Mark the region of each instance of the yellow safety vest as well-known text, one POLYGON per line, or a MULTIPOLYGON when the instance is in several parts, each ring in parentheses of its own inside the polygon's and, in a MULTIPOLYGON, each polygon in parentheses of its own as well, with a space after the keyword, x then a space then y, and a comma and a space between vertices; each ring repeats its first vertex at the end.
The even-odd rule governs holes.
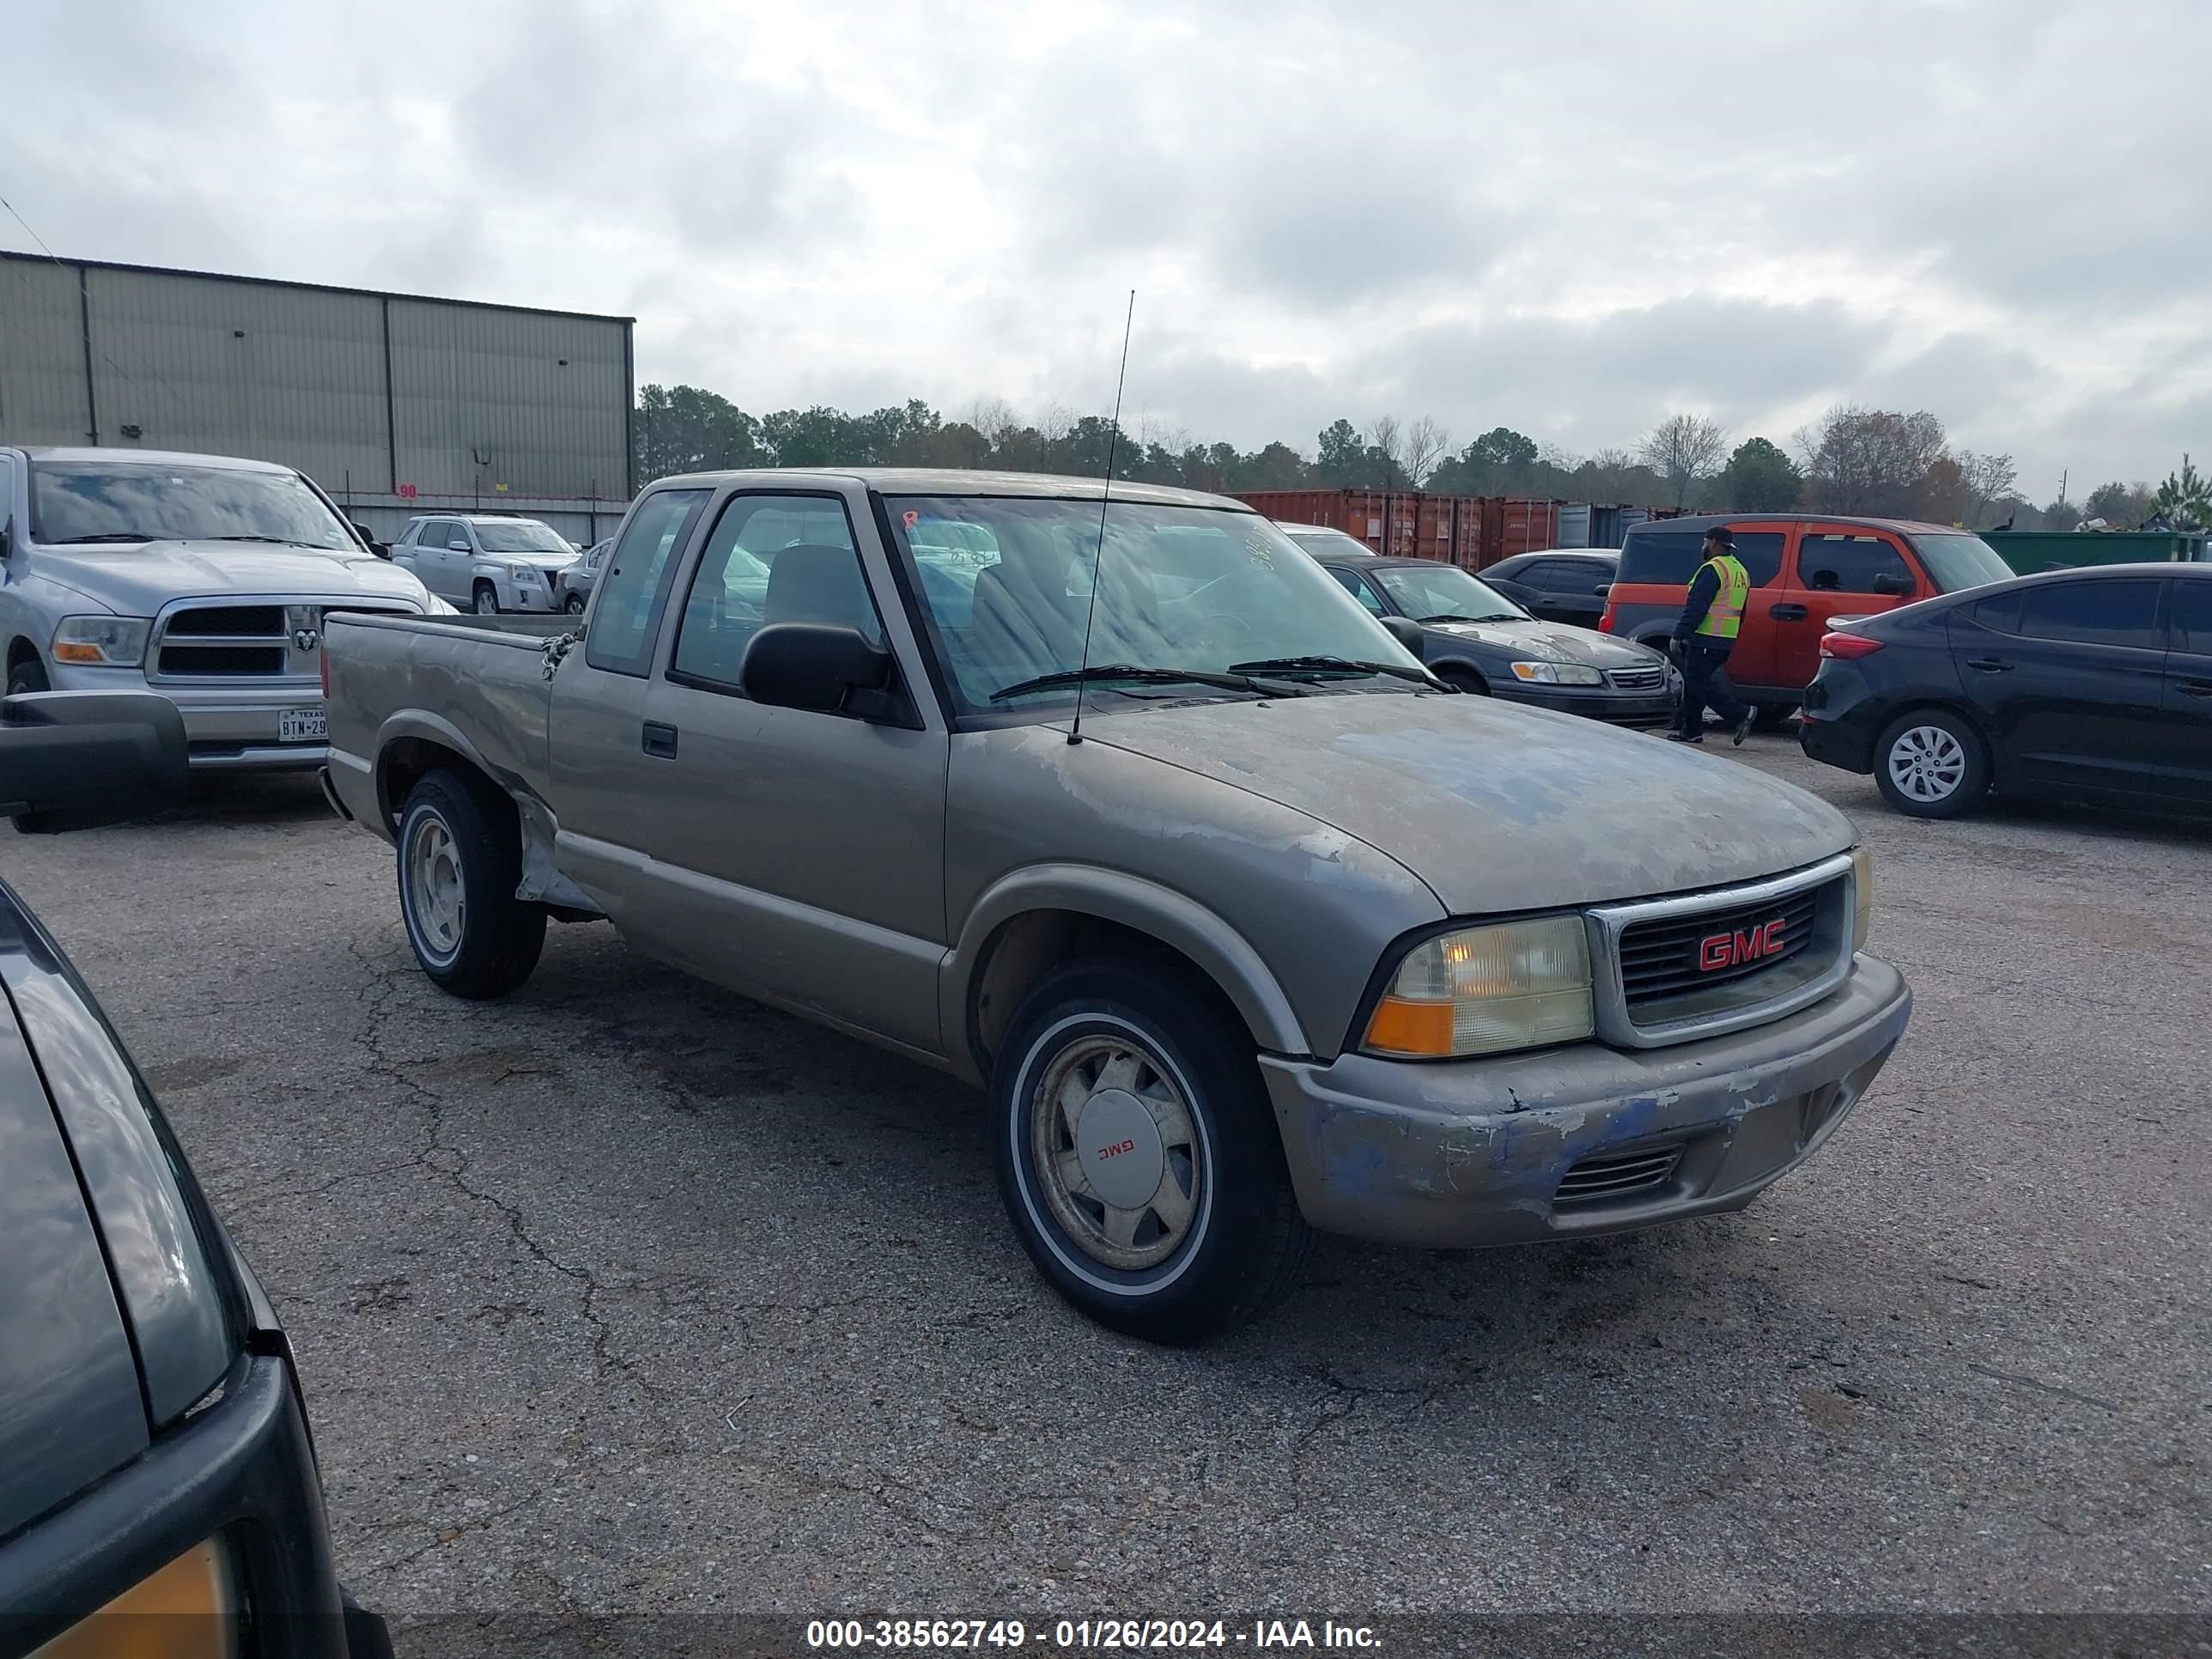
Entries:
POLYGON ((1705 562, 1718 570, 1719 588, 1695 632, 1700 636, 1732 641, 1738 636, 1751 586, 1747 568, 1732 555, 1721 555, 1705 562))

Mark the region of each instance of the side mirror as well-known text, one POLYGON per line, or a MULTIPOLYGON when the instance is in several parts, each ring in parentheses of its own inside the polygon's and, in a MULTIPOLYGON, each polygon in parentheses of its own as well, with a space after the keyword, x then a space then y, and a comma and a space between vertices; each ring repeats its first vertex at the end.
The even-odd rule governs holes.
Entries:
POLYGON ((1593 590, 1594 596, 1602 598, 1608 595, 1613 583, 1608 581, 1596 584, 1593 590))
POLYGON ((1426 633, 1420 624, 1411 618, 1395 615, 1387 615, 1377 619, 1389 633, 1419 659, 1425 661, 1426 633))
POLYGON ((1874 590, 1880 594, 1895 597, 1911 596, 1916 590, 1916 584, 1911 577, 1893 573, 1881 573, 1874 578, 1874 590))
POLYGON ((467 554, 473 550, 470 544, 465 541, 450 541, 447 544, 448 550, 459 553, 467 554))
POLYGON ((21 833, 40 833, 90 827, 143 817, 184 802, 189 793, 189 748, 181 716, 174 702, 151 693, 70 691, 18 694, 0 702, 0 814, 10 815, 21 833))
POLYGON ((889 692, 895 665, 891 653, 851 627, 807 623, 777 623, 759 629, 749 643, 738 675, 744 694, 761 704, 825 712, 848 712, 865 719, 889 719, 896 700, 889 692))
POLYGON ((391 556, 388 545, 380 541, 368 528, 356 521, 349 521, 349 526, 368 550, 377 556, 388 559, 391 556))

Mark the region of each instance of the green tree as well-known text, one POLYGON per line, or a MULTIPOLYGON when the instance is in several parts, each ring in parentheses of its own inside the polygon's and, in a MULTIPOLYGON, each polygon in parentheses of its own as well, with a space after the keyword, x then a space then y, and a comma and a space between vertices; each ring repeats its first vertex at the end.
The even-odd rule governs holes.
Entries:
POLYGON ((1742 512, 1782 512, 1796 507, 1802 495, 1804 477, 1797 466, 1781 448, 1763 437, 1752 437, 1735 447, 1717 483, 1720 503, 1729 510, 1742 512))
POLYGON ((1328 487, 1352 487, 1368 483, 1372 470, 1368 459, 1368 446, 1364 435, 1347 420, 1340 418, 1318 434, 1316 462, 1314 468, 1317 483, 1328 487))
POLYGON ((2154 507, 2177 530, 2198 530, 2212 525, 2212 483, 2197 473, 2189 456, 2185 453, 2179 473, 2171 473, 2154 494, 2154 507))
POLYGON ((762 445, 759 422, 718 394, 688 386, 667 387, 650 384, 641 389, 633 428, 637 479, 640 485, 660 477, 693 471, 762 465, 772 459, 762 445))

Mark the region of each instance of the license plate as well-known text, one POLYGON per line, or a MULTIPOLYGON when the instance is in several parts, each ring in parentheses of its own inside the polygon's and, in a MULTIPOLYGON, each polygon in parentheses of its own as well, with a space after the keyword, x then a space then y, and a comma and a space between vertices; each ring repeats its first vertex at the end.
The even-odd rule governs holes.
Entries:
POLYGON ((284 743, 326 740, 327 735, 326 711, 319 708, 281 710, 279 717, 279 741, 284 743))

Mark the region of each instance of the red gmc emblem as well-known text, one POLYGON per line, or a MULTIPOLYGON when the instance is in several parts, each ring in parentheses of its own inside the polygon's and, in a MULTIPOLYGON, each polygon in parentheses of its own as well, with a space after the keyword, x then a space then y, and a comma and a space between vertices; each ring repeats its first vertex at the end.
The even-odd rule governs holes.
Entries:
POLYGON ((1778 917, 1752 929, 1706 936, 1698 941, 1698 964, 1701 971, 1711 972, 1754 962, 1781 951, 1784 939, 1784 921, 1778 917))

